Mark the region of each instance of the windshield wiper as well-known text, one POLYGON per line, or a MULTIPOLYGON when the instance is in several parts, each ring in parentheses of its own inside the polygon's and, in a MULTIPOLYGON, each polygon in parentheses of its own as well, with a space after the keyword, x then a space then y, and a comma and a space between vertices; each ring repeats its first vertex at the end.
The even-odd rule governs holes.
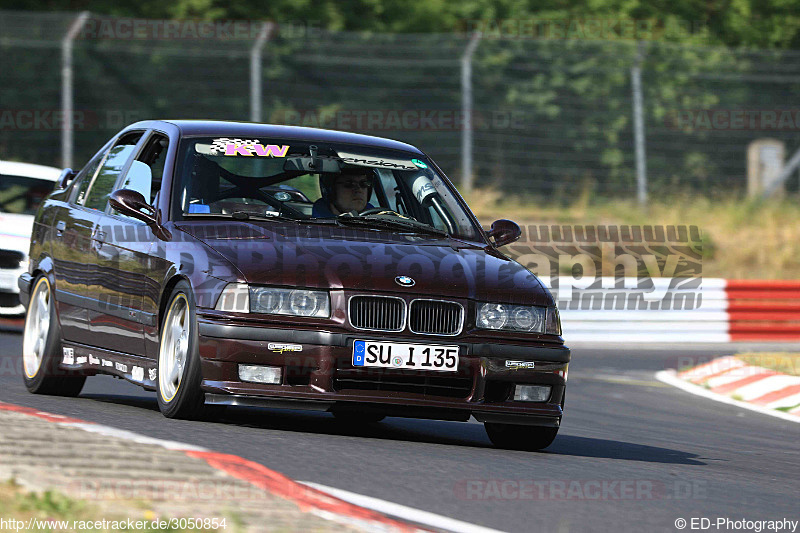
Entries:
POLYGON ((354 216, 345 215, 336 217, 337 223, 344 225, 348 224, 355 225, 361 225, 379 228, 408 230, 417 233, 425 233, 445 237, 450 236, 447 232, 418 221, 410 219, 405 219, 394 217, 388 217, 380 215, 354 216))
POLYGON ((216 218, 231 218, 235 220, 248 220, 252 219, 257 220, 272 220, 295 221, 300 221, 297 219, 277 214, 273 215, 259 215, 245 211, 241 211, 237 210, 230 213, 186 213, 183 215, 193 218, 201 218, 205 217, 216 218))

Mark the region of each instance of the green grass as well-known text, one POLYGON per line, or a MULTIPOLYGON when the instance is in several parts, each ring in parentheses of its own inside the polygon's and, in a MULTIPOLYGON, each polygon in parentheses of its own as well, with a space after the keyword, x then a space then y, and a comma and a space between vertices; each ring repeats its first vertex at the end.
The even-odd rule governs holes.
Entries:
MULTIPOLYGON (((97 506, 87 502, 74 499, 58 491, 48 491, 41 493, 28 491, 12 480, 0 484, 0 518, 7 520, 11 519, 27 523, 32 518, 39 519, 39 526, 48 521, 66 521, 70 524, 67 530, 73 531, 74 522, 95 522, 105 520, 109 522, 117 521, 124 522, 129 518, 135 521, 146 521, 148 528, 136 531, 153 532, 184 531, 172 528, 162 529, 153 529, 150 523, 157 518, 161 520, 168 520, 168 517, 157 517, 145 502, 132 501, 128 502, 114 502, 113 511, 102 510, 97 506)), ((233 520, 229 518, 227 531, 242 531, 241 520, 233 520)), ((44 527, 33 531, 52 531, 52 528, 44 527)), ((216 530, 185 530, 195 532, 216 530)))
POLYGON ((792 197, 767 202, 724 197, 715 199, 688 196, 665 199, 653 198, 645 210, 640 208, 634 200, 606 200, 593 198, 589 193, 579 194, 570 205, 559 205, 542 198, 505 194, 495 189, 480 189, 465 197, 483 225, 487 228, 495 219, 508 218, 520 224, 574 224, 697 225, 703 234, 703 276, 736 279, 800 279, 800 199, 792 197))
POLYGON ((753 353, 737 354, 736 357, 741 360, 750 365, 771 369, 786 374, 796 376, 800 376, 800 353, 776 352, 768 353, 753 353))

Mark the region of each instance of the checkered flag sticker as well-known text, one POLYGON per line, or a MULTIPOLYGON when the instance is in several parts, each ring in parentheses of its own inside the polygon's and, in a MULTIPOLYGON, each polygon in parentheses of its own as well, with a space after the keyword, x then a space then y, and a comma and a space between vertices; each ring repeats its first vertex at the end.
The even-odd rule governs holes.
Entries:
POLYGON ((249 149, 253 149, 255 144, 260 144, 261 140, 253 139, 249 140, 238 138, 218 138, 213 140, 211 147, 212 152, 216 155, 222 155, 226 152, 226 148, 228 144, 232 143, 238 146, 244 146, 249 149))

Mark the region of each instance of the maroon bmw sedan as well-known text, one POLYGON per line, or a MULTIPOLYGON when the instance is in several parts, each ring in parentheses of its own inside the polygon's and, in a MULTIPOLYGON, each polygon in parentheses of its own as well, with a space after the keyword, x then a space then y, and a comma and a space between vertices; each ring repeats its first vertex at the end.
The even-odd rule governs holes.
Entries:
POLYGON ((521 235, 517 224, 499 219, 487 233, 437 165, 416 147, 387 139, 309 128, 208 121, 147 121, 133 124, 116 135, 77 173, 67 168, 37 214, 31 241, 29 270, 19 278, 21 298, 27 309, 23 343, 24 383, 32 393, 77 396, 88 376, 111 374, 156 392, 161 412, 171 418, 199 418, 226 406, 265 406, 328 411, 347 423, 374 423, 388 416, 483 422, 492 441, 500 447, 541 450, 553 441, 561 423, 570 352, 562 339, 558 312, 551 294, 531 272, 498 251, 521 235))

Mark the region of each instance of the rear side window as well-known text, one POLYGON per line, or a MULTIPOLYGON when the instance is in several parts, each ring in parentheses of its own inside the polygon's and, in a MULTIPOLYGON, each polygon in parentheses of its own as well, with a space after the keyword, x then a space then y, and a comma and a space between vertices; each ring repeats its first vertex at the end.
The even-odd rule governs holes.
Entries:
MULTIPOLYGON (((123 168, 132 155, 141 136, 142 132, 135 132, 122 137, 108 153, 99 169, 89 182, 83 203, 84 207, 104 211, 109 198, 123 168)), ((81 203, 80 195, 77 203, 81 203)))

